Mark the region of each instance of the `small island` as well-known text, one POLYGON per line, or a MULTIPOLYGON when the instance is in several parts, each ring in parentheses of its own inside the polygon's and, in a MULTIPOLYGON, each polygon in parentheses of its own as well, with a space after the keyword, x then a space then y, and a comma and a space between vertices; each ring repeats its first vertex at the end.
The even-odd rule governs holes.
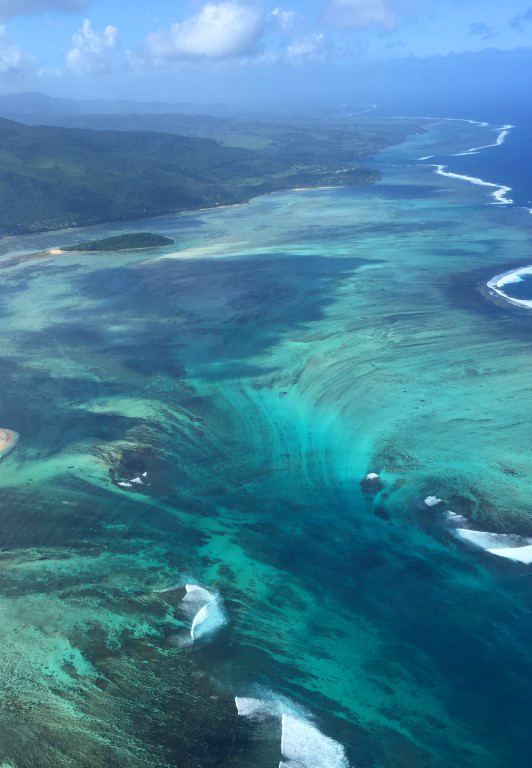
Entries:
POLYGON ((172 239, 159 234, 155 234, 147 232, 138 232, 109 237, 99 240, 77 244, 70 246, 63 246, 60 250, 63 252, 92 252, 121 251, 136 250, 173 245, 175 241, 172 239))

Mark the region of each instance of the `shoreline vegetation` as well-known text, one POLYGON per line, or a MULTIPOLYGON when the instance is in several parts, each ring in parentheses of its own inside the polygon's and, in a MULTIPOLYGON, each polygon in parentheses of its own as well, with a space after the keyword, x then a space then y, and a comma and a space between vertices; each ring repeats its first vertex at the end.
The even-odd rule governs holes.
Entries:
POLYGON ((165 247, 175 244, 175 240, 162 235, 148 232, 135 232, 133 233, 126 233, 88 242, 84 242, 66 246, 54 247, 41 251, 18 255, 0 262, 0 269, 9 268, 30 261, 63 255, 67 253, 110 253, 139 251, 165 247))
POLYGON ((146 249, 166 246, 175 244, 175 240, 161 235, 148 232, 134 232, 108 237, 103 239, 66 246, 51 250, 50 253, 79 252, 115 252, 146 249))
MULTIPOLYGON (((189 125, 189 136, 168 132, 172 121, 153 116, 149 131, 128 130, 128 116, 124 116, 120 129, 107 130, 50 126, 31 126, 0 118, 0 236, 28 234, 138 219, 244 203, 258 196, 291 189, 348 186, 367 186, 381 179, 380 173, 367 165, 370 158, 383 149, 401 142, 410 134, 421 132, 426 124, 423 120, 365 119, 326 122, 321 120, 271 125, 242 120, 231 123, 213 118, 205 129, 205 117, 199 117, 189 125)), ((183 128, 176 115, 175 127, 183 128)))

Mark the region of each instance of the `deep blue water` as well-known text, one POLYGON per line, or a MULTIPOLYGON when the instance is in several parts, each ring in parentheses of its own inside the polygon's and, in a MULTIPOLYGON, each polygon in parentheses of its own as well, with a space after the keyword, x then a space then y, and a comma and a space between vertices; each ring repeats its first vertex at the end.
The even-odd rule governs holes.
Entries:
MULTIPOLYGON (((528 768, 530 760, 532 610, 531 567, 462 544, 447 527, 446 509, 462 514, 488 532, 532 534, 530 514, 530 315, 508 313, 475 290, 479 281, 528 263, 529 217, 502 206, 485 206, 486 192, 465 182, 443 179, 417 161, 425 135, 386 153, 382 182, 367 189, 291 191, 239 206, 144 222, 144 227, 170 235, 177 243, 161 252, 93 255, 62 253, 23 260, 16 256, 95 237, 95 231, 55 233, 3 242, 0 348, 1 425, 21 432, 20 444, 0 463, 1 624, 0 687, 0 765, 22 768, 272 768, 293 751, 283 749, 278 715, 263 724, 239 716, 233 697, 254 697, 299 715, 302 746, 314 739, 313 757, 284 764, 313 768, 528 768), (183 610, 184 585, 200 584, 222 602, 226 623, 191 643, 191 616, 183 610), (446 501, 440 508, 423 503, 430 493, 446 501), (380 473, 379 484, 366 480, 367 472, 380 473)), ((510 176, 496 174, 493 162, 505 148, 448 160, 442 153, 467 148, 485 132, 467 124, 446 123, 435 131, 435 149, 455 173, 473 173, 472 160, 484 166, 474 174, 511 185, 510 176)), ((461 114, 500 125, 518 121, 510 115, 461 114)), ((96 228, 100 236, 121 231, 114 225, 96 228)))
POLYGON ((504 293, 511 298, 523 300, 532 300, 532 275, 523 275, 520 282, 508 284, 504 287, 504 293))
POLYGON ((502 146, 484 150, 478 154, 444 159, 450 171, 479 178, 512 187, 511 197, 515 205, 532 207, 532 110, 529 104, 514 99, 506 101, 500 99, 493 105, 487 101, 480 106, 471 107, 468 103, 458 98, 443 104, 439 99, 432 104, 404 106, 399 113, 383 107, 377 110, 377 114, 398 114, 416 116, 424 115, 438 117, 463 118, 489 123, 493 127, 512 125, 512 131, 502 146))
POLYGON ((448 164, 449 170, 503 184, 512 188, 511 197, 516 205, 528 207, 532 206, 532 175, 530 171, 532 167, 532 115, 523 114, 514 116, 510 115, 490 116, 484 118, 495 126, 510 124, 515 126, 501 146, 484 150, 478 154, 449 159, 448 164))

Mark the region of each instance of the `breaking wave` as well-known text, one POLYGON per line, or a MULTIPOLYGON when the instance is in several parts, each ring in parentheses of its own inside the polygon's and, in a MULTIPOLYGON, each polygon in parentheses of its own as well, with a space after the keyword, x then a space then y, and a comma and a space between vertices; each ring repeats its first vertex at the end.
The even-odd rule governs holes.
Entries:
POLYGON ((517 534, 501 534, 475 530, 470 528, 468 519, 461 515, 448 511, 446 515, 446 521, 453 530, 454 535, 461 540, 490 554, 525 564, 532 564, 532 538, 524 537, 517 534))
POLYGON ((280 768, 350 768, 342 745, 321 733, 318 728, 307 721, 289 714, 282 714, 282 726, 281 749, 283 760, 280 764, 280 768))
POLYGON ((269 699, 262 699, 247 697, 235 697, 235 704, 239 715, 257 721, 263 721, 270 718, 278 720, 280 727, 280 748, 282 759, 278 768, 350 768, 343 745, 322 733, 309 719, 297 711, 294 705, 280 697, 273 697, 269 699))
POLYGON ((189 584, 185 585, 186 593, 181 604, 184 611, 191 619, 190 637, 192 641, 196 640, 211 634, 218 630, 226 621, 221 599, 217 594, 197 585, 189 584))

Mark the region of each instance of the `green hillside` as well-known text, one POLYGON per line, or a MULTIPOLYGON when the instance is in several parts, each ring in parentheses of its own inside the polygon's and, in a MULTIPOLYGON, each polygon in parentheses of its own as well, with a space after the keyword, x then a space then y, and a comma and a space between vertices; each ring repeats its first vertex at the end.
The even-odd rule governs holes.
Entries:
POLYGON ((0 119, 0 229, 4 232, 22 232, 138 217, 214 204, 236 194, 235 183, 251 172, 247 167, 251 160, 245 151, 223 147, 210 140, 189 138, 156 133, 107 132, 46 127, 31 127, 0 119))
POLYGON ((0 118, 0 234, 21 233, 110 221, 131 219, 197 208, 244 201, 255 195, 292 187, 322 184, 368 184, 380 177, 372 169, 355 167, 369 154, 370 148, 379 149, 387 142, 381 136, 361 137, 360 130, 314 132, 303 128, 290 131, 278 129, 277 137, 268 136, 262 147, 229 146, 210 139, 155 132, 98 130, 26 125, 0 118), (348 174, 337 174, 344 167, 352 168, 348 174))

